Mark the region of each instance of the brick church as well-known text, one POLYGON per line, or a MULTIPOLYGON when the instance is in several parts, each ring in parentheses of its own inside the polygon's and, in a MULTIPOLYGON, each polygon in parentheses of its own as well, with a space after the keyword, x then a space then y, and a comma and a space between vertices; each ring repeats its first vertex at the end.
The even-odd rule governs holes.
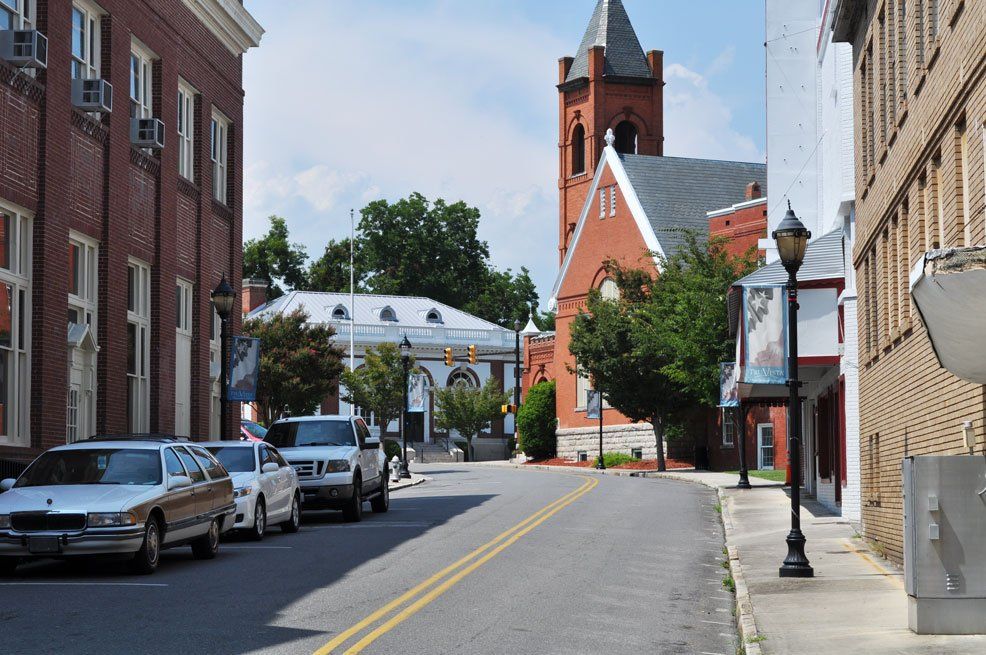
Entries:
MULTIPOLYGON (((573 458, 589 457, 598 446, 598 421, 586 418, 586 399, 589 381, 570 372, 576 364, 568 349, 570 324, 584 307, 590 289, 599 289, 604 297, 615 297, 619 290, 604 269, 604 262, 613 259, 626 266, 658 269, 656 254, 672 255, 681 244, 684 229, 708 233, 710 213, 748 200, 748 188, 766 192, 765 164, 665 156, 663 116, 663 53, 657 49, 644 53, 621 0, 598 0, 575 57, 563 57, 559 62, 559 212, 558 247, 560 268, 550 298, 556 313, 556 332, 525 337, 525 388, 549 378, 557 381, 558 456, 573 458)), ((604 448, 646 458, 656 458, 655 436, 650 424, 634 424, 614 409, 604 410, 604 448)))

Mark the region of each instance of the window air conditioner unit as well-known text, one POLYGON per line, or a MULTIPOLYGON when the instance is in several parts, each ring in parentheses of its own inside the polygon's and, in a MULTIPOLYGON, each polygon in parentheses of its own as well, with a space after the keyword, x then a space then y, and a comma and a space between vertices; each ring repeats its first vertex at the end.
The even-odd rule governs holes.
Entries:
POLYGON ((0 58, 18 67, 36 68, 43 69, 47 68, 47 38, 37 30, 2 30, 0 34, 0 58))
POLYGON ((75 107, 84 111, 107 113, 112 112, 112 85, 104 80, 100 79, 72 79, 72 102, 75 107))
POLYGON ((131 118, 131 141, 133 145, 143 148, 162 149, 165 143, 165 125, 160 119, 154 118, 131 118))

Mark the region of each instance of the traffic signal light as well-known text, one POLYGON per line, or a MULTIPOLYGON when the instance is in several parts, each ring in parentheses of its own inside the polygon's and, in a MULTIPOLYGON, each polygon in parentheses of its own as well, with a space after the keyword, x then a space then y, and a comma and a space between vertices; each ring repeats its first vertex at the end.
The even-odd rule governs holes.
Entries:
POLYGON ((477 363, 476 346, 474 345, 468 345, 468 355, 469 363, 474 365, 477 363))
POLYGON ((501 411, 504 415, 511 414, 516 414, 517 410, 517 405, 513 404, 505 404, 501 406, 501 411))
POLYGON ((452 348, 448 347, 444 349, 445 364, 450 367, 454 366, 454 361, 453 352, 452 348))

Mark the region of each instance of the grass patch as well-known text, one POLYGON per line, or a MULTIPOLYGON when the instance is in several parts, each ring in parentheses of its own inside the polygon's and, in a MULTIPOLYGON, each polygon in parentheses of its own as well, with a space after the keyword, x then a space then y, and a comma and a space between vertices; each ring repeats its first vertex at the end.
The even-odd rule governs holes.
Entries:
POLYGON ((727 575, 722 582, 722 586, 730 592, 735 593, 736 589, 735 582, 731 575, 727 575))
MULTIPOLYGON (((640 460, 624 453, 606 452, 603 455, 603 460, 606 467, 609 468, 633 462, 638 462, 640 460)), ((594 467, 598 465, 599 458, 598 456, 593 459, 593 465, 594 467)))
MULTIPOLYGON (((786 479, 786 471, 782 469, 776 469, 774 470, 749 470, 748 473, 749 476, 776 482, 784 482, 786 479)), ((739 471, 729 471, 730 474, 739 475, 739 471)))
POLYGON ((760 643, 766 640, 768 638, 763 635, 756 635, 747 638, 746 641, 748 643, 760 643))
POLYGON ((714 506, 714 510, 721 515, 722 511, 722 504, 717 502, 714 506))

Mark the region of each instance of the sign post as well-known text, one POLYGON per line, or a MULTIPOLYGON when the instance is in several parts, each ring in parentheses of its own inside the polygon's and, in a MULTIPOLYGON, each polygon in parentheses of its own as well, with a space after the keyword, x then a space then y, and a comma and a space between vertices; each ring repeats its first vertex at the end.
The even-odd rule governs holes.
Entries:
POLYGON ((588 390, 587 394, 587 418, 598 418, 599 422, 599 454, 596 468, 601 470, 605 469, 603 450, 603 421, 602 392, 597 390, 588 390))

